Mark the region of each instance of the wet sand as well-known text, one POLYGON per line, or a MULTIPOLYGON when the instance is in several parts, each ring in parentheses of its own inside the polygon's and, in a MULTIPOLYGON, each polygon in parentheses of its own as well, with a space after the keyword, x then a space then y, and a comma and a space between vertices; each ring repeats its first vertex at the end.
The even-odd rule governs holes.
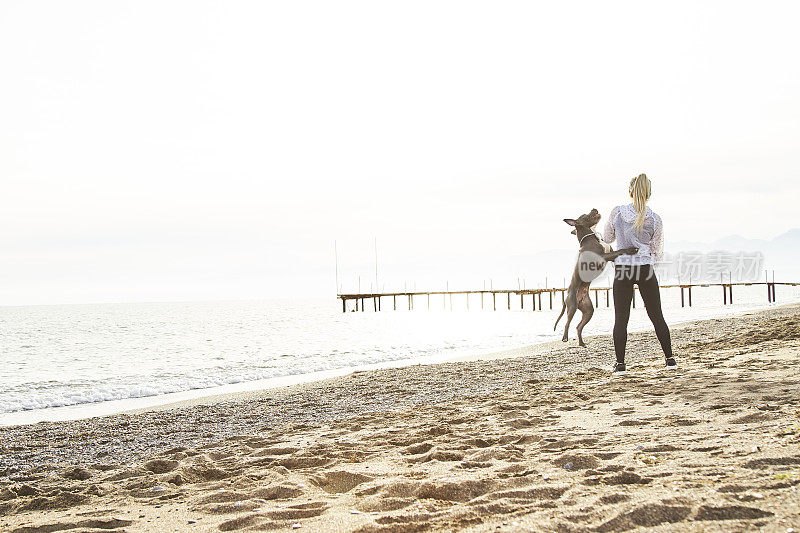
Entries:
POLYGON ((609 336, 587 338, 588 349, 559 343, 515 351, 501 358, 372 371, 294 387, 202 399, 148 411, 86 420, 0 428, 0 531, 234 531, 238 530, 361 531, 465 530, 470 531, 735 531, 800 529, 800 306, 792 305, 729 318, 697 322, 672 328, 680 370, 667 372, 654 334, 636 333, 629 336, 629 374, 610 377, 613 349, 609 336))

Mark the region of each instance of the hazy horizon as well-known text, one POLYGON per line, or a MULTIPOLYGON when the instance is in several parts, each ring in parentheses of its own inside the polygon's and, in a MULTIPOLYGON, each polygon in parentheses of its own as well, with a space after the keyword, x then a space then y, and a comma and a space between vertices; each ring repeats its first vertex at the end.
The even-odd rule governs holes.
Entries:
POLYGON ((8 81, 0 87, 0 174, 3 186, 0 238, 3 253, 0 305, 116 301, 201 300, 334 295, 334 240, 338 244, 341 274, 351 286, 359 272, 372 281, 375 237, 384 284, 429 277, 474 280, 509 274, 514 257, 575 246, 564 219, 598 208, 605 218, 613 206, 627 202, 627 181, 642 171, 653 180, 652 206, 664 219, 666 240, 711 242, 729 235, 768 240, 798 226, 800 118, 800 68, 794 58, 800 39, 793 26, 800 9, 791 1, 766 4, 677 2, 662 7, 638 3, 408 2, 401 4, 298 2, 42 2, 9 1, 0 5, 0 65, 8 81), (460 255, 471 259, 460 264, 447 261, 460 255))

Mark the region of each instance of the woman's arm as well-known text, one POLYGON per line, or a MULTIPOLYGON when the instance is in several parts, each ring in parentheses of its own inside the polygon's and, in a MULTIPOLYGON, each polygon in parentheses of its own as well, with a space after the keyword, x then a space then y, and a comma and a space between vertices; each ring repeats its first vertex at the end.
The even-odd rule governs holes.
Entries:
POLYGON ((615 242, 615 232, 613 222, 618 212, 619 208, 615 207, 611 212, 607 220, 603 235, 603 241, 609 244, 615 242))
POLYGON ((650 243, 650 250, 653 256, 656 261, 660 260, 663 254, 664 243, 663 236, 663 224, 659 215, 653 213, 654 225, 653 236, 650 243))

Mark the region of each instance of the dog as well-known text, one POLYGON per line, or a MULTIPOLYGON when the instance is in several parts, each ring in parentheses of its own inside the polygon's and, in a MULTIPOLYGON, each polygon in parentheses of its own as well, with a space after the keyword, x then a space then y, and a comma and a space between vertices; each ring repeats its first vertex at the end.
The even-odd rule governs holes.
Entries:
POLYGON ((582 337, 582 330, 592 317, 594 310, 589 293, 590 283, 600 275, 606 266, 606 262, 613 261, 620 255, 637 253, 639 249, 634 247, 613 251, 610 245, 604 242, 594 229, 601 217, 600 213, 595 209, 591 209, 590 213, 582 215, 576 219, 564 219, 565 223, 575 228, 571 233, 576 235, 579 243, 579 255, 564 302, 561 312, 554 326, 554 332, 560 320, 566 311, 567 316, 562 341, 568 341, 568 329, 571 321, 577 309, 581 310, 582 316, 577 328, 579 346, 586 347, 582 337))

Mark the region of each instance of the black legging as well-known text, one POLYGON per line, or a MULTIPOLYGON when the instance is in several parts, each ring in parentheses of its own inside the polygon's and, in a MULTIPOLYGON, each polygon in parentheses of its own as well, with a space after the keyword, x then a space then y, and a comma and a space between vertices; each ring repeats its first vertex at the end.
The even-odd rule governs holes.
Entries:
POLYGON ((627 337, 627 327, 629 320, 634 288, 634 284, 639 285, 639 291, 644 302, 649 317, 655 329, 656 334, 666 357, 669 358, 673 356, 672 352, 670 332, 662 313, 659 286, 657 278, 650 265, 627 266, 623 265, 615 265, 615 277, 613 287, 613 293, 615 312, 615 322, 613 332, 613 337, 617 362, 624 363, 627 337))

